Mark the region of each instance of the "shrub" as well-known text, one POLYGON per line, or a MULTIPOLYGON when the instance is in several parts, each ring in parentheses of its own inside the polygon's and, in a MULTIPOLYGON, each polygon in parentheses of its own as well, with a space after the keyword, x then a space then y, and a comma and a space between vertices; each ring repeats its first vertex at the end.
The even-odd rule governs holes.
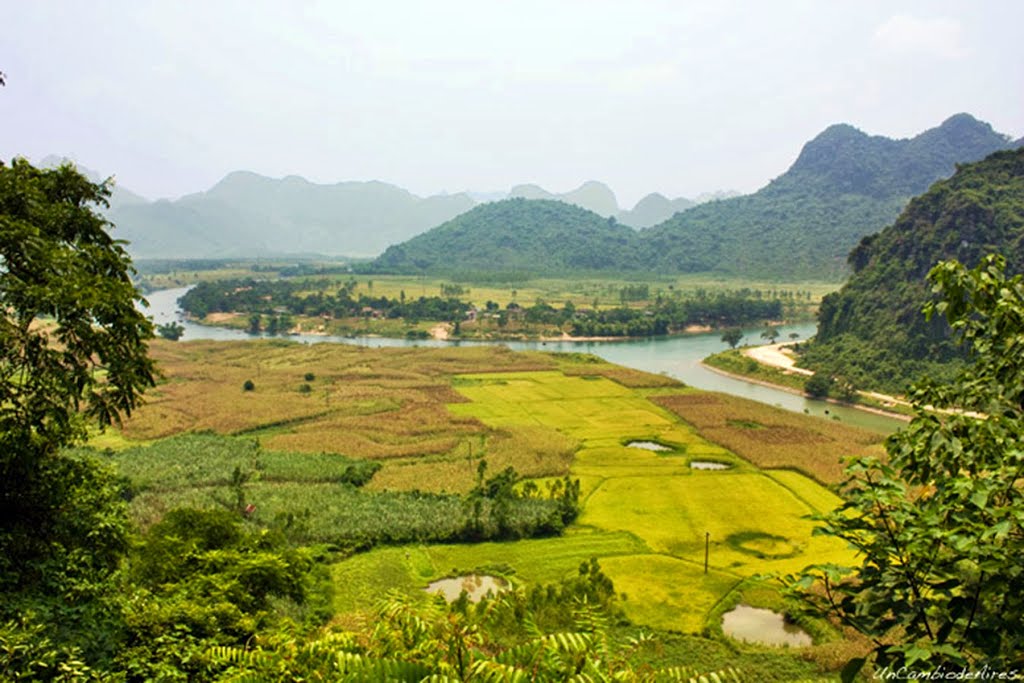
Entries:
POLYGON ((805 390, 808 395, 815 398, 826 398, 829 394, 831 388, 832 382, 831 378, 827 374, 821 373, 816 373, 808 379, 805 385, 805 390))
POLYGON ((255 384, 251 379, 247 379, 243 385, 243 391, 253 391, 255 388, 255 384))

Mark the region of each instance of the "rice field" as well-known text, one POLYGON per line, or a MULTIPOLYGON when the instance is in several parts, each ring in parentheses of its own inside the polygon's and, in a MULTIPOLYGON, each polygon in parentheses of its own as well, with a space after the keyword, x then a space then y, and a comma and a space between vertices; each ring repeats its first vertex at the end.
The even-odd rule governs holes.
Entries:
POLYGON ((884 456, 883 437, 869 430, 777 409, 761 403, 731 395, 693 392, 692 393, 652 397, 652 401, 674 413, 694 428, 701 436, 723 446, 761 468, 789 468, 797 470, 826 485, 840 482, 843 478, 844 460, 855 455, 884 456))
MULTIPOLYGON (((401 546, 375 549, 334 565, 339 612, 360 612, 389 588, 417 594, 431 580, 484 568, 523 582, 552 582, 574 572, 581 562, 595 556, 623 594, 626 614, 639 624, 687 633, 702 632, 716 604, 752 576, 767 572, 789 573, 813 562, 853 560, 846 550, 825 537, 813 537, 809 515, 835 507, 839 499, 821 484, 839 480, 839 456, 881 451, 878 435, 726 396, 695 392, 668 378, 620 368, 583 354, 514 353, 499 347, 428 349, 373 349, 335 345, 302 345, 274 340, 236 343, 154 343, 153 354, 166 376, 149 403, 132 416, 120 434, 102 436, 104 446, 117 450, 178 434, 208 431, 260 443, 265 452, 280 453, 260 464, 266 471, 247 490, 262 515, 285 513, 297 498, 321 510, 307 535, 325 538, 333 524, 351 524, 350 514, 369 520, 366 533, 381 534, 386 527, 415 528, 415 500, 396 511, 355 509, 357 502, 340 498, 331 478, 349 458, 368 458, 380 466, 365 488, 376 491, 466 492, 475 484, 478 462, 486 458, 490 473, 509 467, 541 483, 568 473, 581 481, 582 510, 578 521, 561 537, 500 543, 401 546), (690 463, 709 460, 729 466, 723 470, 694 470, 690 463), (653 441, 668 450, 652 451, 627 446, 632 441, 653 441), (288 481, 274 481, 273 468, 288 472, 288 481), (709 541, 709 569, 703 569, 705 540, 709 541)), ((183 455, 182 471, 148 470, 144 458, 124 459, 150 487, 139 494, 155 515, 175 504, 195 504, 211 494, 183 455), (196 486, 157 497, 162 480, 193 477, 196 486)), ((439 530, 458 515, 454 509, 436 520, 439 530)), ((222 479, 230 470, 211 461, 210 465, 222 479)))
MULTIPOLYGON (((411 549, 403 562, 416 564, 418 571, 407 570, 404 586, 422 588, 429 580, 488 568, 525 581, 555 580, 573 572, 580 561, 596 555, 625 599, 626 614, 638 624, 690 633, 702 631, 714 606, 750 576, 771 572, 790 573, 814 562, 849 562, 853 557, 833 539, 813 536, 809 515, 834 506, 839 499, 815 481, 792 469, 764 469, 707 438, 659 403, 673 404, 674 395, 647 396, 597 373, 551 371, 476 373, 456 376, 451 386, 467 400, 449 405, 451 413, 500 429, 533 428, 555 430, 579 443, 570 473, 582 481, 583 508, 573 533, 559 538, 466 546, 435 546, 411 549), (723 471, 694 470, 689 463, 695 460, 710 460, 731 466, 723 471), (626 446, 634 440, 657 442, 669 450, 653 451, 626 446), (629 544, 597 547, 598 539, 629 539, 629 544), (709 539, 709 571, 704 573, 705 541, 709 539), (571 558, 563 566, 554 557, 571 558)), ((350 571, 366 572, 366 564, 394 561, 391 551, 380 550, 337 565, 338 585, 351 585, 350 571)), ((341 590, 340 609, 366 608, 359 597, 341 590)), ((790 436, 797 445, 811 438, 799 431, 779 429, 779 442, 790 436)), ((727 429, 741 430, 747 412, 724 418, 727 429)), ((698 395, 679 388, 683 399, 698 395)))

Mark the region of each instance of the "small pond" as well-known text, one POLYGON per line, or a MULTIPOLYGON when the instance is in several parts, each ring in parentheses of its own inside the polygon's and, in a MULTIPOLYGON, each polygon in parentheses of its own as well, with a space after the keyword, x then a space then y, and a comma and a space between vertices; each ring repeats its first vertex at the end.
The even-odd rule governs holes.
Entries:
POLYGON ((632 441, 625 443, 626 447, 633 448, 637 448, 650 451, 665 452, 674 450, 672 448, 656 442, 650 441, 632 441))
POLYGON ((786 622, 782 614, 766 609, 756 608, 742 604, 723 615, 722 629, 726 635, 737 640, 758 643, 765 645, 799 647, 812 645, 812 639, 808 634, 797 626, 786 622))
POLYGON ((441 593, 448 602, 452 602, 459 598, 463 591, 467 592, 469 600, 473 602, 478 602, 489 593, 497 594, 509 588, 508 582, 501 578, 485 575, 468 575, 437 580, 429 584, 425 590, 429 593, 441 593))
POLYGON ((704 470, 722 470, 731 469, 732 465, 726 463, 711 461, 691 461, 689 465, 691 469, 704 470))

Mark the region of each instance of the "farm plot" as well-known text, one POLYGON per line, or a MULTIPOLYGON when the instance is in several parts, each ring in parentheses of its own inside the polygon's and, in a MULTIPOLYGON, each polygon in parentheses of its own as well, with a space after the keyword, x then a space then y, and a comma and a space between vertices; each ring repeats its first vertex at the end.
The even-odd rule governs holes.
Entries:
MULTIPOLYGON (((440 576, 466 573, 498 564, 525 581, 552 580, 571 572, 580 559, 581 539, 630 538, 629 547, 589 548, 627 599, 624 606, 628 615, 640 624, 689 632, 701 631, 713 606, 745 578, 764 572, 791 572, 813 562, 851 560, 844 546, 824 537, 812 537, 813 523, 806 517, 833 502, 832 494, 810 479, 794 471, 768 473, 702 437, 672 413, 605 377, 570 376, 558 372, 494 373, 459 376, 452 386, 468 400, 448 406, 457 416, 477 418, 489 427, 508 428, 523 424, 557 430, 580 443, 571 471, 584 482, 582 513, 574 528, 578 533, 541 541, 422 548, 431 561, 413 581, 418 586, 440 576), (688 463, 707 458, 732 466, 727 471, 694 471, 688 463), (667 451, 650 451, 626 446, 633 440, 648 440, 670 447, 667 451), (711 533, 710 571, 705 576, 703 566, 705 534, 711 533), (564 566, 551 559, 556 557, 572 557, 564 566), (546 557, 547 571, 538 571, 538 562, 546 557)), ((374 562, 377 550, 348 562, 374 562)))

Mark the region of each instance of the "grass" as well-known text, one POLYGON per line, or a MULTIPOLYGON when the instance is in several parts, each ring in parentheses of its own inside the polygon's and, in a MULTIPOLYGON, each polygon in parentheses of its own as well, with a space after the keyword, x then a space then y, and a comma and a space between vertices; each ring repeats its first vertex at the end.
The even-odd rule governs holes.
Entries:
POLYGON ((354 556, 333 566, 332 575, 336 586, 345 588, 335 591, 335 608, 340 613, 367 610, 388 591, 395 589, 411 595, 420 594, 432 580, 471 573, 477 570, 506 577, 518 582, 535 584, 552 583, 575 574, 580 564, 595 556, 606 558, 645 552, 644 544, 629 533, 592 533, 572 533, 562 537, 498 543, 425 545, 396 548, 382 548, 354 556))
POLYGON ((767 382, 799 391, 804 392, 808 376, 796 373, 786 372, 779 368, 766 365, 744 355, 740 349, 731 349, 709 356, 702 361, 706 365, 731 373, 767 382))

